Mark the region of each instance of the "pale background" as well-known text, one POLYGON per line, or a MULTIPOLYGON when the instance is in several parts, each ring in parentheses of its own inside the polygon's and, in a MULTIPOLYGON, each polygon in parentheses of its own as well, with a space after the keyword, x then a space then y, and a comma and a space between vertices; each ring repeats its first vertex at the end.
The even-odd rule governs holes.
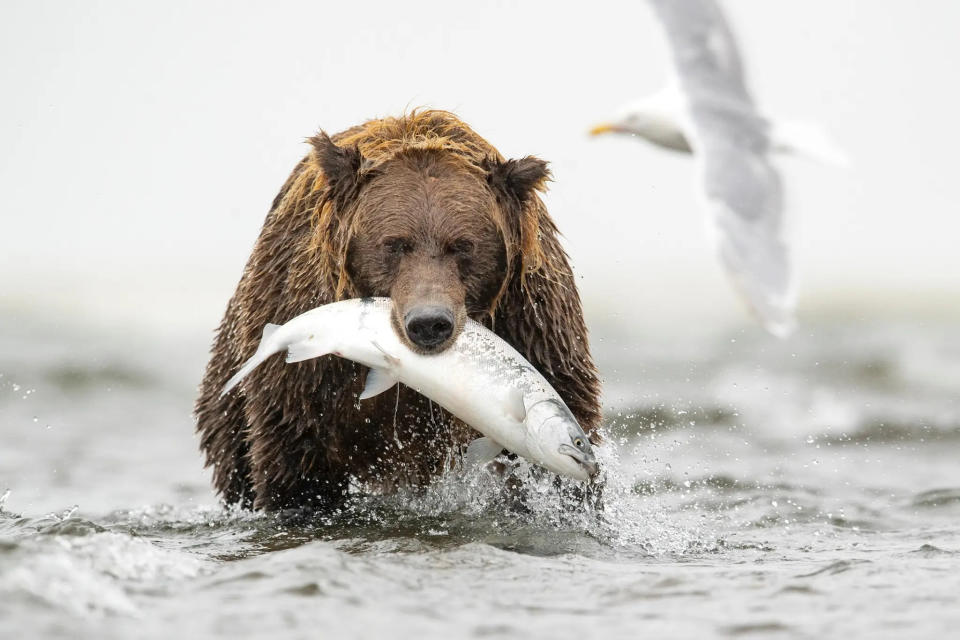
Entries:
MULTIPOLYGON (((729 289, 707 243, 690 161, 624 138, 590 139, 585 131, 625 102, 660 87, 668 61, 664 42, 646 3, 461 3, 7 2, 0 9, 0 311, 66 314, 70 319, 207 332, 217 324, 273 197, 306 147, 302 141, 321 127, 333 133, 365 119, 423 105, 454 110, 509 157, 535 153, 550 161, 556 178, 546 199, 575 263, 592 325, 612 320, 677 326, 718 323, 757 332, 729 289)), ((918 314, 960 310, 960 181, 953 154, 960 141, 957 127, 960 2, 730 0, 724 4, 744 49, 755 95, 768 112, 818 121, 846 149, 854 166, 845 172, 793 160, 784 163, 795 217, 801 317, 825 310, 842 313, 918 314)))

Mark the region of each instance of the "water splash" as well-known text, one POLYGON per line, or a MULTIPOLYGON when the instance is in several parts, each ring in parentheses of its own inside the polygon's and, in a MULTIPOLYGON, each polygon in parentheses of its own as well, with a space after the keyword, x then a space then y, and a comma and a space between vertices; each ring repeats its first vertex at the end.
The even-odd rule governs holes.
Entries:
POLYGON ((602 472, 596 483, 586 488, 579 482, 554 476, 523 460, 509 461, 503 458, 488 467, 454 470, 425 487, 403 490, 391 495, 376 495, 357 490, 338 512, 319 518, 313 533, 329 539, 358 537, 379 540, 400 538, 424 540, 443 548, 478 542, 536 555, 575 553, 601 557, 619 554, 651 556, 680 555, 717 547, 717 536, 700 517, 677 516, 677 510, 656 495, 637 490, 637 478, 641 471, 635 459, 624 460, 621 444, 609 440, 596 449, 602 472))

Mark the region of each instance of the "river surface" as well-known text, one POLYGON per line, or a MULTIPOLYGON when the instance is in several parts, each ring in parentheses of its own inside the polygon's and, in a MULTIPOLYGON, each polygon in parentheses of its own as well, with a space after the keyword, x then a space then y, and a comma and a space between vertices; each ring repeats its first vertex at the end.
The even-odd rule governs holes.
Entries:
POLYGON ((860 317, 807 319, 795 336, 781 342, 753 330, 654 333, 620 329, 595 332, 594 347, 606 382, 607 440, 601 451, 607 482, 603 510, 581 509, 560 498, 553 484, 530 476, 526 511, 507 504, 495 478, 479 470, 442 479, 426 490, 391 496, 355 495, 343 510, 327 517, 293 519, 223 508, 212 494, 193 433, 191 406, 205 360, 207 336, 97 329, 12 313, 0 315, 0 564, 0 637, 122 638, 218 637, 441 638, 948 638, 960 630, 960 333, 956 319, 880 320, 860 317))

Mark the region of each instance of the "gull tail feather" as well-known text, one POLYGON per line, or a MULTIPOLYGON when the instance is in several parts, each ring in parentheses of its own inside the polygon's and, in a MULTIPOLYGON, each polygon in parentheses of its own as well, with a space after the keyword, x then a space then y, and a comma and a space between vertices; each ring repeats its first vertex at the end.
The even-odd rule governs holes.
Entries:
POLYGON ((771 135, 773 151, 803 156, 822 164, 844 169, 849 168, 851 163, 845 152, 817 125, 809 122, 795 121, 786 121, 782 122, 774 122, 771 135))

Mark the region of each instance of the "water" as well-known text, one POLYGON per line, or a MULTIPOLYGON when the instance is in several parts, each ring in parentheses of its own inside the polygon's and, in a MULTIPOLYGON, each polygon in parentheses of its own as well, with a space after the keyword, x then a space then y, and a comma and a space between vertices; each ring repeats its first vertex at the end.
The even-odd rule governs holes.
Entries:
POLYGON ((953 637, 960 622, 960 340, 955 321, 809 319, 797 336, 781 343, 752 331, 657 334, 599 330, 594 345, 607 382, 607 443, 601 450, 609 482, 602 513, 572 509, 551 484, 531 477, 528 511, 509 506, 495 479, 481 472, 446 478, 424 491, 389 497, 355 495, 345 510, 324 518, 295 518, 223 509, 211 493, 192 434, 191 405, 205 358, 205 336, 110 332, 8 314, 0 322, 0 496, 0 568, 0 637, 259 637, 271 634, 336 637, 760 637, 953 637))

